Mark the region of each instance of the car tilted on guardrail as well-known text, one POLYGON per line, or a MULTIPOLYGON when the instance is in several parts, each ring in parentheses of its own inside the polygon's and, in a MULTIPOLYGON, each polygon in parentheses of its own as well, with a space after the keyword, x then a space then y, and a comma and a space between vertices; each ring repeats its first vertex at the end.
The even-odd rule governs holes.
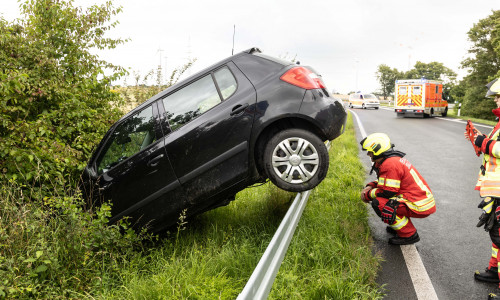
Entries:
POLYGON ((89 204, 94 205, 110 200, 112 204, 112 223, 126 216, 131 217, 134 224, 157 231, 176 223, 182 211, 186 209, 188 217, 229 203, 237 192, 250 185, 270 179, 276 186, 289 191, 300 192, 314 188, 326 175, 328 168, 328 154, 323 141, 335 139, 343 132, 347 115, 341 103, 330 97, 320 77, 313 69, 262 54, 259 49, 253 48, 223 60, 159 93, 128 113, 112 126, 95 150, 82 175, 81 189, 89 204))

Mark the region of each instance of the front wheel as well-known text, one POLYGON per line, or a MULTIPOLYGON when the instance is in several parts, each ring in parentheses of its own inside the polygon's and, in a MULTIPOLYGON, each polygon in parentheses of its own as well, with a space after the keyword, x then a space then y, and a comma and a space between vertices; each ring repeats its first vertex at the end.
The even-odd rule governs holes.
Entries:
POLYGON ((320 183, 326 176, 328 170, 329 160, 328 153, 325 144, 315 135, 308 131, 300 129, 288 129, 278 133, 269 140, 265 147, 263 160, 266 174, 275 185, 284 190, 292 192, 302 192, 312 189, 320 183))

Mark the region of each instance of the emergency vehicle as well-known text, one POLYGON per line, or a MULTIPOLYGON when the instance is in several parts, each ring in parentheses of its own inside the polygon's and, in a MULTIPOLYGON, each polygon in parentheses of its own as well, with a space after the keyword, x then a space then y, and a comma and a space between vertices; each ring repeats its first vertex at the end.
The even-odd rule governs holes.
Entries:
POLYGON ((442 116, 446 116, 448 111, 448 102, 442 98, 442 92, 443 86, 441 81, 431 80, 424 79, 400 80, 396 80, 395 85, 395 94, 394 109, 398 116, 413 116, 426 117, 437 114, 441 114, 442 116))

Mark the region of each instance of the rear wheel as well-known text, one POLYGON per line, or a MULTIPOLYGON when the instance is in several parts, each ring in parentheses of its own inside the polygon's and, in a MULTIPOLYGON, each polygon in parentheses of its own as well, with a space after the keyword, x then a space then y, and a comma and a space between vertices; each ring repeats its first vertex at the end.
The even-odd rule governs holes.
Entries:
POLYGON ((277 133, 266 145, 263 158, 265 171, 270 180, 277 186, 282 189, 293 192, 301 192, 309 190, 318 185, 325 177, 328 170, 329 159, 327 150, 325 144, 315 135, 308 131, 300 129, 289 129, 277 133))
POLYGON ((442 117, 446 117, 447 116, 448 108, 447 106, 442 114, 442 117))

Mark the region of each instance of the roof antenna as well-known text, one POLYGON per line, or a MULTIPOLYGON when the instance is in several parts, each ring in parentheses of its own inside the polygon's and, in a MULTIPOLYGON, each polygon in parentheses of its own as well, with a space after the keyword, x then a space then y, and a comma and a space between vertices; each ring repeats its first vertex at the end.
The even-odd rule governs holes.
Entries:
POLYGON ((234 55, 234 45, 235 31, 235 23, 233 26, 233 44, 232 51, 232 55, 234 55))

